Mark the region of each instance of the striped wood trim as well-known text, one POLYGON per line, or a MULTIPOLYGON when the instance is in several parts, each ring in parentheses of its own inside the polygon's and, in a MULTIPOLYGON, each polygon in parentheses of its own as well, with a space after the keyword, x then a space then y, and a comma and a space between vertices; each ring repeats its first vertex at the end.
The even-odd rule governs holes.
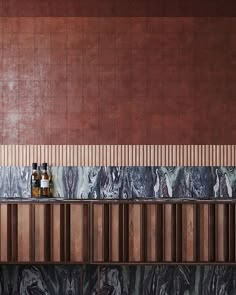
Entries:
POLYGON ((41 163, 46 162, 54 166, 142 166, 229 166, 235 166, 236 162, 236 145, 0 145, 0 166, 27 166, 35 162, 41 163))

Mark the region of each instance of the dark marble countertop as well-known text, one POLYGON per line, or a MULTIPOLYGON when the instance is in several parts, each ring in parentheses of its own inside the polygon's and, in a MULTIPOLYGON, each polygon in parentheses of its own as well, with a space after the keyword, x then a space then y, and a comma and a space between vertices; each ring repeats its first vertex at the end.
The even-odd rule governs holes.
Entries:
POLYGON ((236 199, 222 198, 202 199, 180 198, 161 198, 157 199, 151 198, 126 199, 80 199, 58 198, 0 198, 0 204, 3 203, 91 203, 89 202, 98 203, 132 203, 130 202, 137 203, 171 203, 175 204, 182 203, 208 203, 206 204, 213 203, 236 203, 236 199))

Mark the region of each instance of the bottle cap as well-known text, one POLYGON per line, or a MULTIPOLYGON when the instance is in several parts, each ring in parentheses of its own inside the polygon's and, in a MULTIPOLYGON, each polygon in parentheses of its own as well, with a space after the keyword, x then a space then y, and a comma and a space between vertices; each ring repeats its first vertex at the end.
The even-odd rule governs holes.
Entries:
POLYGON ((42 163, 42 166, 44 170, 47 170, 47 163, 42 163))
POLYGON ((37 163, 32 163, 32 166, 33 170, 37 170, 37 163))

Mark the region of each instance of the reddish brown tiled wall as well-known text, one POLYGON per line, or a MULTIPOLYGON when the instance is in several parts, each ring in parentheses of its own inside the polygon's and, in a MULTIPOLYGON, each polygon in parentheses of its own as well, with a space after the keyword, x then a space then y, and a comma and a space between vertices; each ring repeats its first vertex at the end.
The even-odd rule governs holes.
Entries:
POLYGON ((236 16, 236 8, 235 1, 231 0, 226 1, 220 0, 209 1, 201 0, 196 1, 192 0, 174 0, 170 1, 154 0, 99 0, 101 1, 93 0, 0 0, 0 15, 3 16, 96 16, 94 17, 101 16, 205 16, 236 16))
POLYGON ((120 18, 62 18, 58 17, 38 18, 29 17, 25 18, 0 18, 1 95, 0 108, 0 143, 25 144, 183 144, 235 144, 235 101, 236 87, 234 82, 236 75, 235 44, 236 20, 232 18, 120 18))

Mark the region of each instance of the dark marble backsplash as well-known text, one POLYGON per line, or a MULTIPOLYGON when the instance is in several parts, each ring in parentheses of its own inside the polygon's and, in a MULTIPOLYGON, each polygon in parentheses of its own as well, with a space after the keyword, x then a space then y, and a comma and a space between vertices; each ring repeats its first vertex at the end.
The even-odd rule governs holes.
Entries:
POLYGON ((236 268, 229 266, 144 266, 111 266, 105 267, 70 265, 2 265, 0 268, 0 294, 7 295, 72 295, 98 295, 96 294, 105 295, 172 295, 176 294, 183 295, 197 294, 206 295, 231 295, 236 294, 236 268))
MULTIPOLYGON (((54 197, 81 199, 135 199, 143 197, 148 198, 236 198, 236 167, 112 167, 51 167, 50 169, 53 176, 54 190, 54 197)), ((31 167, 0 167, 0 197, 23 198, 30 198, 30 183, 31 167)))

